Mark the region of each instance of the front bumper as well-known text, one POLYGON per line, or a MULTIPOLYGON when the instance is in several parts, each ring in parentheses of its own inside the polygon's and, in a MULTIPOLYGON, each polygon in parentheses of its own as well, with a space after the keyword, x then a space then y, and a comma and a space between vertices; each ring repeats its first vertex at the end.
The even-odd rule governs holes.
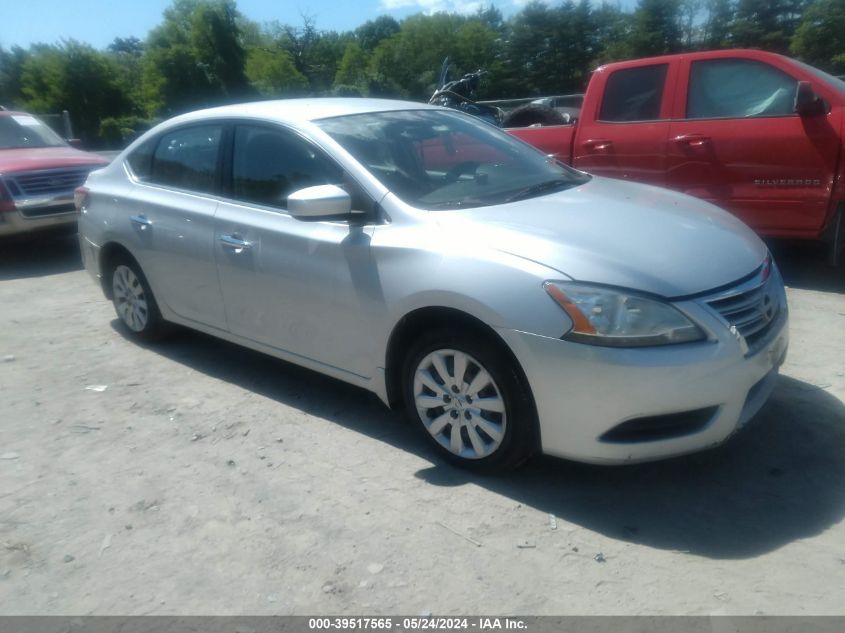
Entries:
POLYGON ((709 332, 710 340, 704 342, 649 348, 615 348, 591 346, 507 329, 497 330, 518 358, 531 386, 538 413, 542 453, 590 463, 618 464, 655 460, 699 451, 722 443, 759 411, 771 393, 788 346, 788 315, 784 299, 783 308, 752 354, 703 303, 695 301, 678 304, 709 332), (608 441, 611 432, 625 422, 671 415, 671 419, 682 419, 685 413, 706 411, 707 420, 701 420, 692 432, 642 441, 608 441))
POLYGON ((78 217, 75 211, 71 211, 38 216, 28 217, 22 214, 18 209, 0 213, 0 237, 14 236, 59 229, 75 229, 78 217))

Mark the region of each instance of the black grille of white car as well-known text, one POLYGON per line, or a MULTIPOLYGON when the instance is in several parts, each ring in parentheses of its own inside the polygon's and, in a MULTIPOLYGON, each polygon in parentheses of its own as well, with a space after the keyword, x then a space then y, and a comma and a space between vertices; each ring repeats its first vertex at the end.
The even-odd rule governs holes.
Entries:
POLYGON ((84 183, 91 168, 81 168, 37 171, 25 174, 6 176, 13 196, 17 198, 24 198, 70 192, 84 183))
POLYGON ((715 309, 729 325, 731 330, 743 337, 749 349, 749 354, 754 352, 764 340, 783 309, 776 291, 776 284, 771 283, 771 278, 767 275, 765 280, 753 287, 738 289, 734 292, 729 291, 705 302, 715 309))

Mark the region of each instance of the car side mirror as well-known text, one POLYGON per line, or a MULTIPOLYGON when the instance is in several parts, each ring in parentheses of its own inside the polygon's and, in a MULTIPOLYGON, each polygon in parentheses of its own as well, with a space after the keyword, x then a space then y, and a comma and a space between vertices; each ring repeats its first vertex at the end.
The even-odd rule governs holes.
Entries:
POLYGON ((812 84, 807 81, 799 81, 796 90, 794 105, 794 111, 801 116, 813 116, 825 114, 827 109, 824 101, 813 91, 812 84))
POLYGON ((287 199, 287 209, 292 216, 297 217, 309 218, 327 216, 352 215, 351 195, 337 185, 319 185, 298 190, 290 194, 287 199))

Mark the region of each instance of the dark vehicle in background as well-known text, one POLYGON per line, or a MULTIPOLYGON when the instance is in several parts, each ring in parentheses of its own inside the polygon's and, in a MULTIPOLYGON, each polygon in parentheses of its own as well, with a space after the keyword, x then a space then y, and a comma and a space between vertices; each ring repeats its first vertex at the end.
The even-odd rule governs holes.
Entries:
POLYGON ((73 148, 42 121, 29 113, 0 110, 0 237, 23 235, 52 230, 75 230, 77 218, 74 206, 74 190, 84 183, 89 173, 106 165, 108 161, 94 154, 73 148))
MULTIPOLYGON (((470 114, 498 127, 521 127, 547 125, 562 125, 570 122, 569 114, 559 111, 552 102, 546 103, 541 99, 523 99, 499 101, 475 101, 475 93, 486 71, 480 70, 466 74, 458 80, 448 81, 449 59, 445 59, 441 70, 437 88, 429 100, 429 104, 452 108, 470 114), (524 104, 514 108, 507 108, 508 105, 524 104)), ((547 97, 543 99, 557 99, 554 97, 547 97)))

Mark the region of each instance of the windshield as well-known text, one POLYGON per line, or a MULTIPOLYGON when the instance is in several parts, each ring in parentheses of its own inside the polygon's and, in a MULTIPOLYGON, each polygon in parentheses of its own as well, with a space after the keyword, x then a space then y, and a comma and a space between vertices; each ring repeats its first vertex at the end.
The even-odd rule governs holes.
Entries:
POLYGON ((0 116, 0 149, 33 148, 63 146, 67 144, 45 124, 31 115, 17 114, 0 116))
POLYGON ((316 123, 351 154, 390 190, 407 203, 422 209, 452 209, 491 205, 540 195, 578 185, 588 180, 588 176, 563 165, 490 125, 464 114, 434 110, 410 110, 352 115, 321 120, 316 123))

